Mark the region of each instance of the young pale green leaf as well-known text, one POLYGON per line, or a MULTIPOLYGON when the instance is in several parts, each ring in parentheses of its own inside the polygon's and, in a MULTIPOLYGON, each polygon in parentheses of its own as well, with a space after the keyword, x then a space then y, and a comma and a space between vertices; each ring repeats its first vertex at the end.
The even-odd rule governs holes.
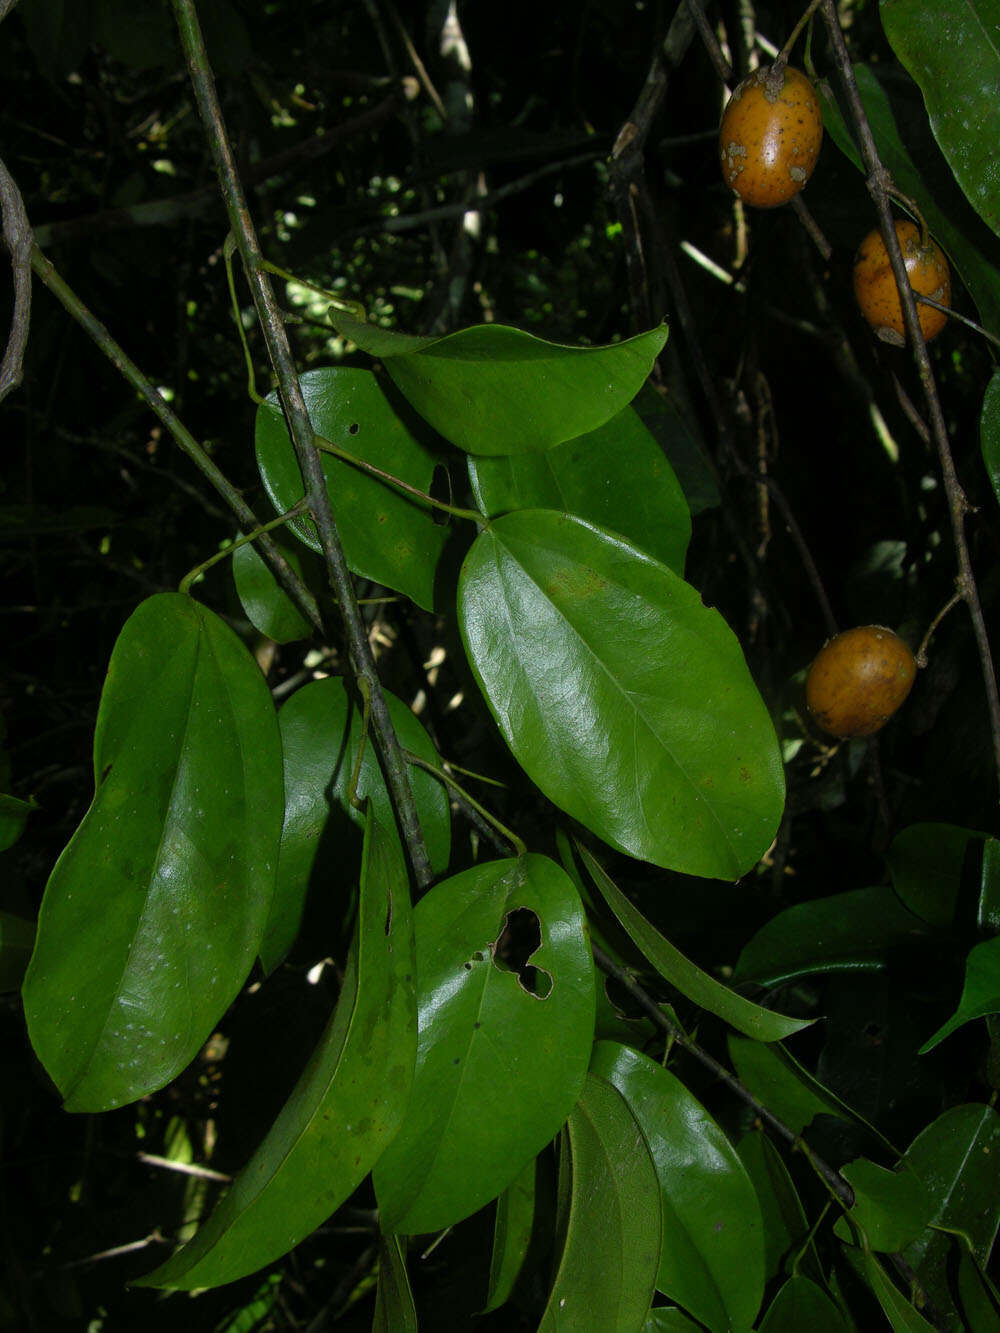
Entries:
POLYGON ((13 992, 18 990, 21 986, 33 947, 36 933, 34 922, 4 911, 0 911, 0 992, 13 992))
MULTIPOLYGON (((992 238, 984 230, 982 238, 969 236, 967 227, 956 225, 953 209, 942 206, 935 190, 925 182, 920 170, 901 139, 890 101, 872 70, 863 64, 855 64, 854 70, 865 112, 871 125, 883 164, 888 168, 897 187, 916 203, 933 235, 960 273, 969 292, 978 307, 981 321, 991 331, 1000 334, 1000 276, 992 251, 992 238)), ((825 128, 841 150, 861 172, 866 170, 835 102, 824 94, 821 85, 818 90, 823 106, 825 128)))
POLYGON ((486 1314, 505 1304, 510 1296, 528 1252, 535 1220, 536 1189, 536 1162, 532 1161, 524 1168, 499 1197, 497 1201, 487 1301, 482 1313, 486 1314))
POLYGON ((545 449, 597 429, 626 406, 644 383, 668 335, 665 325, 610 346, 572 347, 550 343, 517 329, 495 324, 475 326, 439 338, 418 339, 374 329, 332 311, 329 316, 337 329, 364 350, 383 359, 385 368, 404 397, 441 435, 467 452, 480 455, 503 455, 545 449))
MULTIPOLYGON (((352 571, 402 593, 426 610, 432 609, 435 573, 449 530, 434 521, 432 509, 389 484, 326 452, 321 461, 345 556, 352 571)), ((431 488, 436 455, 412 432, 393 408, 374 375, 369 371, 344 367, 327 367, 304 373, 299 381, 315 434, 427 494, 431 488)), ((255 428, 256 458, 268 496, 279 513, 288 511, 303 497, 303 485, 291 440, 275 392, 258 409, 255 428)), ((291 520, 286 527, 314 551, 321 549, 311 518, 291 520)))
POLYGON ((36 944, 23 989, 29 1031, 36 1051, 71 1111, 97 1111, 120 1105, 164 1086, 192 1059, 242 985, 257 953, 273 890, 283 804, 279 734, 270 695, 258 667, 239 640, 217 616, 185 595, 166 593, 144 601, 126 623, 114 648, 100 705, 94 744, 96 793, 91 806, 53 871, 41 906, 36 944))
POLYGON ((657 1289, 692 1313, 714 1333, 750 1328, 756 1316, 764 1289, 764 1247, 762 1218, 754 1187, 735 1149, 711 1116, 675 1076, 643 1054, 616 1043, 602 1042, 595 1044, 591 1072, 615 1085, 643 1130, 656 1169, 662 1205, 662 1243, 656 1280, 657 1289))
POLYGON ((1000 504, 1000 369, 994 371, 985 392, 980 419, 980 446, 983 459, 995 496, 1000 504))
POLYGON ((379 1237, 379 1261, 375 1311, 371 1333, 417 1333, 418 1327, 417 1313, 406 1268, 404 1244, 397 1235, 379 1237))
POLYGON ((751 868, 772 841, 784 804, 784 774, 771 720, 751 678, 737 640, 717 612, 704 606, 697 592, 666 567, 621 540, 578 519, 549 510, 525 510, 500 517, 478 536, 464 563, 459 582, 459 618, 467 655, 500 729, 522 767, 549 799, 615 847, 660 866, 699 875, 735 879, 751 868))
POLYGON ((643 1326, 652 1299, 661 1239, 660 1189, 646 1137, 622 1095, 605 1080, 588 1073, 580 1098, 568 1119, 571 1190, 564 1242, 548 1301, 537 1333, 572 1333, 584 1329, 599 1329, 604 1333, 632 1333, 643 1326))
POLYGON ((834 1229, 837 1236, 850 1243, 855 1235, 848 1222, 852 1221, 863 1230, 871 1249, 885 1253, 894 1253, 913 1241, 924 1231, 934 1210, 930 1195, 920 1178, 904 1164, 897 1171, 890 1171, 864 1158, 859 1158, 841 1168, 841 1173, 854 1190, 855 1202, 845 1217, 838 1219, 834 1229))
POLYGON ((961 887, 963 867, 970 843, 981 843, 987 834, 945 823, 918 823, 903 829, 893 840, 886 857, 896 894, 910 910, 933 926, 944 929, 952 925, 961 887))
POLYGON ((822 1280, 823 1274, 813 1241, 806 1244, 810 1229, 800 1199, 781 1155, 762 1130, 755 1130, 746 1134, 737 1145, 737 1152, 755 1189, 762 1215, 765 1256, 765 1282, 769 1282, 780 1274, 787 1258, 793 1255, 798 1258, 797 1270, 804 1269, 816 1279, 822 1280))
POLYGON ((931 1229, 937 1227, 965 1234, 979 1263, 987 1264, 1000 1222, 1000 1116, 985 1104, 966 1104, 948 1109, 917 1136, 904 1156, 903 1163, 923 1182, 935 1204, 930 1226, 903 1254, 920 1272, 933 1248, 939 1255, 948 1248, 948 1238, 931 1229))
POLYGON ((967 957, 963 989, 956 1012, 920 1047, 918 1054, 925 1054, 966 1023, 990 1014, 1000 1013, 1000 935, 974 946, 967 957))
POLYGON ((925 922, 905 908, 891 889, 882 886, 855 890, 793 905, 766 922, 742 950, 733 973, 735 981, 749 980, 772 985, 810 974, 851 971, 875 971, 883 969, 894 951, 917 942, 928 941, 933 937, 925 922))
POLYGON ((416 1013, 412 925, 406 867, 397 837, 384 831, 369 812, 362 865, 356 936, 336 1010, 298 1083, 256 1152, 195 1238, 143 1280, 142 1285, 188 1289, 216 1286, 250 1274, 288 1251, 334 1212, 361 1183, 402 1121, 410 1089, 416 1050, 416 1013))
POLYGON ((1000 170, 995 148, 1000 136, 1000 13, 995 0, 968 0, 940 7, 927 5, 924 0, 880 0, 880 14, 885 31, 896 55, 923 92, 932 131, 963 192, 994 232, 1000 235, 1000 170))
MULTIPOLYGON (((364 815, 351 803, 348 790, 361 740, 361 720, 341 677, 330 677, 305 685, 284 704, 278 715, 284 759, 285 811, 274 896, 259 955, 266 972, 271 972, 285 956, 299 932, 308 885, 321 876, 326 887, 350 877, 355 860, 344 852, 356 841, 354 826, 363 827, 364 815)), ((431 864, 436 873, 444 873, 450 856, 450 813, 446 789, 431 774, 413 767, 410 778, 431 864)), ((357 797, 370 800, 376 819, 388 831, 395 832, 394 812, 371 739, 367 740, 358 778, 357 797)), ((430 763, 438 763, 437 754, 421 723, 400 699, 384 691, 390 715, 402 745, 430 763)))
POLYGON ((810 1333, 849 1333, 849 1327, 835 1304, 819 1285, 804 1276, 794 1275, 787 1280, 779 1290, 758 1327, 761 1333, 801 1333, 808 1329, 810 1333))
MULTIPOLYGON (((309 637, 313 631, 312 623, 304 617, 290 597, 278 583, 270 569, 251 542, 237 548, 233 554, 232 569, 236 591, 248 619, 259 632, 278 643, 289 643, 309 637)), ((323 586, 315 576, 315 557, 298 544, 293 544, 272 532, 272 537, 291 568, 302 578, 306 578, 306 567, 313 576, 316 586, 323 586)))
POLYGON ((493 516, 515 510, 543 508, 567 512, 620 535, 682 576, 692 524, 684 493, 663 452, 632 407, 627 407, 598 429, 539 453, 469 459, 469 473, 477 504, 484 514, 493 516))
POLYGON ((651 925, 614 883, 586 847, 578 843, 578 850, 598 890, 635 945, 662 977, 698 1006, 714 1014, 744 1034, 761 1041, 778 1041, 812 1024, 812 1020, 794 1019, 759 1006, 739 995, 691 962, 651 925))
POLYGON ((383 1230, 411 1234, 433 1231, 461 1220, 500 1194, 555 1135, 580 1093, 593 1037, 595 980, 583 913, 577 892, 564 872, 546 857, 530 853, 520 858, 482 864, 434 887, 417 905, 415 916, 419 1019, 419 1043, 413 1092, 404 1125, 373 1172, 383 1230), (517 912, 517 936, 537 930, 541 941, 517 973, 504 966, 505 926, 517 912))

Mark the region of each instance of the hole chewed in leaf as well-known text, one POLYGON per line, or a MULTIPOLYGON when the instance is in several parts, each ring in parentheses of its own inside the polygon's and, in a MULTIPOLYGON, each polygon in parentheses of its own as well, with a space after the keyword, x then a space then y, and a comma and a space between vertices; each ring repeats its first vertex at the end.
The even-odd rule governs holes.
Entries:
POLYGON ((541 946, 541 930, 537 913, 521 906, 507 913, 503 928, 491 948, 494 964, 499 970, 514 972, 522 989, 535 998, 544 999, 552 992, 553 980, 549 972, 531 964, 530 959, 541 946))

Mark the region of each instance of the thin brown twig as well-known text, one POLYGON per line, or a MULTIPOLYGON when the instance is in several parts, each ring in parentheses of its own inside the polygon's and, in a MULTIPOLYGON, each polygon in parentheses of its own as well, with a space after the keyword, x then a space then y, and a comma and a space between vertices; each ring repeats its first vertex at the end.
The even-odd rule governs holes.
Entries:
POLYGON ((202 118, 226 207, 276 378, 286 419, 326 567, 337 601, 344 629, 350 664, 357 688, 370 697, 373 737, 416 883, 422 889, 432 882, 433 876, 406 765, 384 695, 367 632, 336 525, 320 452, 314 445, 314 435, 283 318, 265 264, 256 229, 252 221, 220 105, 194 0, 171 0, 199 112, 202 118))
POLYGON ((900 298, 906 331, 925 397, 931 435, 937 451, 947 499, 958 568, 957 587, 968 608, 979 655, 989 716, 995 768, 1000 781, 1000 694, 989 639, 964 530, 964 519, 970 508, 957 474, 934 376, 920 323, 917 305, 906 270, 889 203, 890 177, 880 158, 861 98, 833 0, 823 0, 821 8, 846 101, 856 130, 860 152, 868 174, 868 187, 879 217, 880 230, 889 255, 900 298))
POLYGON ((0 401, 23 380, 23 361, 29 332, 31 303, 31 256, 33 236, 21 194, 16 183, 4 163, 0 159, 0 208, 2 212, 2 235, 11 260, 14 299, 7 345, 0 366, 0 401))

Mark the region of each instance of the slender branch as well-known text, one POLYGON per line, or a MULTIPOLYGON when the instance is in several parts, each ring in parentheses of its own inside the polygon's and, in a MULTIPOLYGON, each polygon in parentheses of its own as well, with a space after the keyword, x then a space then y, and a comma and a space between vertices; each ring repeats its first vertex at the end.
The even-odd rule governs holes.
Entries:
POLYGON ((314 446, 312 429, 282 315, 274 295, 225 126, 194 0, 171 0, 199 111, 204 123, 232 231, 236 239, 278 385, 289 430, 302 476, 310 513, 316 527, 327 571, 339 604, 353 675, 370 691, 373 728, 377 748, 417 884, 424 888, 433 878, 404 759, 393 726, 335 522, 319 451, 314 446))
POLYGON ((8 342, 0 366, 0 401, 12 390, 20 384, 23 376, 23 360, 29 333, 31 301, 31 255, 33 236, 20 191, 4 163, 0 160, 0 203, 3 239, 11 259, 14 298, 8 342))
POLYGON ((868 186, 879 217, 880 230, 889 255, 900 298, 905 327, 925 397, 931 435, 937 450, 948 504, 958 568, 957 587, 968 608, 979 655, 989 715, 995 767, 1000 781, 1000 696, 991 648, 964 531, 964 517, 970 508, 958 478, 931 364, 919 319, 916 299, 908 278, 889 203, 891 177, 881 161, 859 91, 833 0, 823 0, 821 8, 844 93, 857 133, 861 155, 868 173, 868 186))
MULTIPOLYGON (((193 437, 159 391, 142 373, 104 326, 79 299, 36 245, 32 248, 31 261, 33 270, 149 406, 179 446, 228 505, 242 527, 247 530, 260 529, 261 522, 203 448, 193 437)), ((259 539, 260 550, 279 583, 318 631, 323 632, 323 622, 314 598, 268 534, 259 539)))

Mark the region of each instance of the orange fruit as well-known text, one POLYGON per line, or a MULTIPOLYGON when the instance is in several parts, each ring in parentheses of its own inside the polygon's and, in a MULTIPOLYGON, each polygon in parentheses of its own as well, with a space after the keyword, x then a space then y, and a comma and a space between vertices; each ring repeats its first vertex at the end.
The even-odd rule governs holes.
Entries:
POLYGON ((719 142, 722 171, 726 183, 748 204, 758 208, 773 208, 786 202, 803 188, 815 167, 822 141, 823 125, 819 100, 811 82, 801 71, 787 66, 780 74, 771 66, 758 69, 738 84, 727 105, 721 122, 719 142))
POLYGON ((908 695, 915 679, 916 664, 909 647, 893 630, 881 626, 869 625, 847 630, 830 639, 820 651, 809 670, 806 682, 806 705, 812 717, 823 730, 839 738, 866 736, 878 731, 900 707, 908 695))
MULTIPOLYGON (((854 293, 862 314, 882 340, 898 345, 905 344, 905 329, 899 295, 886 247, 880 232, 876 228, 866 236, 857 253, 853 273, 854 293)), ((950 305, 950 270, 945 256, 933 240, 923 244, 920 227, 911 220, 897 220, 895 226, 911 287, 922 295, 928 296, 945 305, 950 305)), ((947 323, 947 315, 931 307, 917 303, 918 316, 925 342, 935 337, 947 323)))

